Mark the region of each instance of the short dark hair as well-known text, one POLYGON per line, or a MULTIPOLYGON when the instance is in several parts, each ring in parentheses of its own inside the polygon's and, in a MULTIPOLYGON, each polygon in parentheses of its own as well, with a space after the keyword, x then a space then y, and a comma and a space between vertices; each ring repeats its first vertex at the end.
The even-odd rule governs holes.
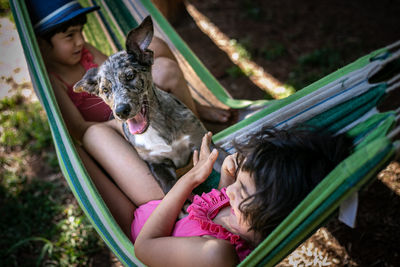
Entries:
POLYGON ((51 29, 51 30, 46 32, 39 35, 39 37, 45 40, 52 46, 51 39, 55 34, 62 32, 66 32, 67 31, 69 27, 74 26, 81 25, 85 25, 87 21, 86 14, 82 14, 80 15, 75 17, 70 20, 66 21, 66 22, 59 25, 55 28, 51 29))
POLYGON ((246 145, 234 144, 239 153, 239 165, 242 171, 249 172, 255 183, 256 193, 243 200, 239 207, 243 214, 245 219, 250 223, 251 227, 260 237, 257 243, 266 238, 275 228, 337 164, 349 155, 352 147, 351 139, 343 135, 334 136, 327 132, 303 127, 298 127, 287 130, 279 130, 267 127, 260 132, 252 136, 246 145))

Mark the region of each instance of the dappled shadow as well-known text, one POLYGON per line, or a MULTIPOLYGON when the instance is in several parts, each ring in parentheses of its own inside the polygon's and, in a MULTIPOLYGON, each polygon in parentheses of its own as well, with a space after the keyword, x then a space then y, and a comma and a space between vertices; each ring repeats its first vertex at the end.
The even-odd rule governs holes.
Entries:
MULTIPOLYGON (((267 72, 280 81, 299 89, 366 54, 400 39, 400 15, 400 5, 398 1, 385 0, 364 1, 360 0, 352 1, 341 0, 337 1, 296 1, 292 0, 252 1, 241 0, 237 1, 219 0, 221 1, 189 1, 194 6, 226 35, 231 39, 237 40, 240 45, 246 49, 252 59, 267 72)), ((221 76, 227 68, 220 53, 216 52, 215 46, 199 38, 198 29, 184 17, 176 27, 178 32, 205 64, 228 89, 234 85, 241 86, 241 91, 247 91, 247 86, 238 81, 231 80, 221 76)))
POLYGON ((187 12, 183 12, 182 16, 178 22, 174 26, 178 33, 185 41, 190 40, 188 44, 193 51, 195 55, 199 57, 209 71, 212 73, 234 98, 239 99, 247 99, 254 100, 266 98, 265 92, 261 90, 247 77, 238 70, 235 72, 236 67, 225 53, 218 48, 197 26, 191 16, 187 12), (231 70, 231 74, 229 74, 229 70, 231 70))
POLYGON ((350 228, 341 223, 337 220, 333 220, 328 223, 327 228, 331 233, 347 251, 353 261, 354 261, 360 266, 396 266, 400 261, 400 253, 398 253, 400 245, 400 196, 394 192, 380 181, 376 180, 373 184, 359 194, 359 208, 357 216, 357 225, 355 229, 350 228))

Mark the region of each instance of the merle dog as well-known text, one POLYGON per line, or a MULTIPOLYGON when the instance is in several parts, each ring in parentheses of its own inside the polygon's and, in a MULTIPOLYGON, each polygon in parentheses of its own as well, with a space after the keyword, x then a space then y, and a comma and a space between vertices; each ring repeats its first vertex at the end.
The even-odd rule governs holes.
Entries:
POLYGON ((123 130, 127 139, 136 149, 141 158, 146 161, 157 181, 166 194, 177 180, 176 169, 186 166, 190 161, 193 150, 199 147, 206 130, 202 124, 188 108, 172 95, 156 87, 152 81, 151 66, 153 62, 153 52, 148 47, 153 37, 153 24, 151 18, 147 16, 138 27, 130 31, 126 40, 126 50, 112 55, 98 68, 93 68, 87 71, 83 78, 73 87, 76 92, 85 91, 99 96, 111 107, 115 118, 123 121, 123 130))

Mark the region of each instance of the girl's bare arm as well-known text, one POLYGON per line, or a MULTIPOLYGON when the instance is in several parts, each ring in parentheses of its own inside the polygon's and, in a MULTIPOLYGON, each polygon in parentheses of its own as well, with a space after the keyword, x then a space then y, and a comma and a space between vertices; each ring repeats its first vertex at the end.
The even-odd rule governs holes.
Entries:
POLYGON ((202 264, 212 266, 231 265, 236 263, 237 258, 234 248, 227 241, 204 237, 172 237, 170 236, 179 213, 185 201, 195 187, 205 180, 211 172, 216 159, 218 155, 217 151, 210 152, 209 147, 211 136, 209 132, 203 139, 200 153, 195 153, 193 158, 194 166, 188 173, 181 177, 148 219, 135 242, 135 252, 138 258, 148 265, 153 266, 186 266, 202 264))
POLYGON ((66 91, 65 85, 62 84, 59 80, 54 78, 50 76, 51 81, 53 89, 57 102, 62 114, 64 121, 65 122, 69 132, 74 139, 82 143, 82 138, 85 132, 89 127, 96 122, 89 122, 84 119, 81 114, 77 108, 71 100, 66 91))

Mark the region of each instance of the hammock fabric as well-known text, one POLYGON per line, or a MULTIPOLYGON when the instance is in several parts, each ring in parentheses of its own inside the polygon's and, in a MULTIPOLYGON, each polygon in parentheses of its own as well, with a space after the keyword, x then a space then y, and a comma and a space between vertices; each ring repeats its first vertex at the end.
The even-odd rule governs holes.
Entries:
MULTIPOLYGON (((337 71, 284 99, 271 102, 267 107, 250 117, 215 135, 213 140, 228 151, 233 152, 231 142, 233 138, 244 143, 249 133, 256 131, 266 124, 278 127, 288 127, 300 123, 304 123, 327 128, 339 132, 345 132, 354 138, 356 147, 354 153, 337 166, 297 207, 240 265, 245 266, 272 266, 280 261, 316 230, 331 215, 336 211, 342 201, 358 190, 375 176, 393 157, 400 145, 398 141, 392 142, 387 136, 398 118, 399 110, 379 113, 375 106, 390 91, 399 86, 399 71, 400 41, 392 45, 374 52, 337 71), (391 71, 397 72, 386 79, 384 74, 391 71)), ((95 188, 76 151, 64 123, 58 107, 39 51, 26 7, 23 0, 12 0, 10 2, 27 61, 35 91, 47 114, 62 171, 80 205, 102 238, 123 264, 127 266, 144 265, 134 256, 134 247, 128 238, 124 235, 115 221, 95 188)), ((85 31, 86 38, 105 53, 109 54, 122 48, 124 35, 149 13, 153 18, 157 34, 167 41, 177 56, 194 95, 205 101, 214 98, 231 108, 243 108, 257 103, 249 101, 232 99, 224 89, 189 49, 149 0, 116 0, 114 1, 97 1, 103 11, 88 17, 89 31, 85 31), (205 87, 198 91, 198 86, 205 87)), ((83 5, 89 4, 88 0, 81 0, 83 5)), ((219 179, 216 176, 207 180, 219 179)), ((211 185, 216 181, 208 181, 211 185)))

